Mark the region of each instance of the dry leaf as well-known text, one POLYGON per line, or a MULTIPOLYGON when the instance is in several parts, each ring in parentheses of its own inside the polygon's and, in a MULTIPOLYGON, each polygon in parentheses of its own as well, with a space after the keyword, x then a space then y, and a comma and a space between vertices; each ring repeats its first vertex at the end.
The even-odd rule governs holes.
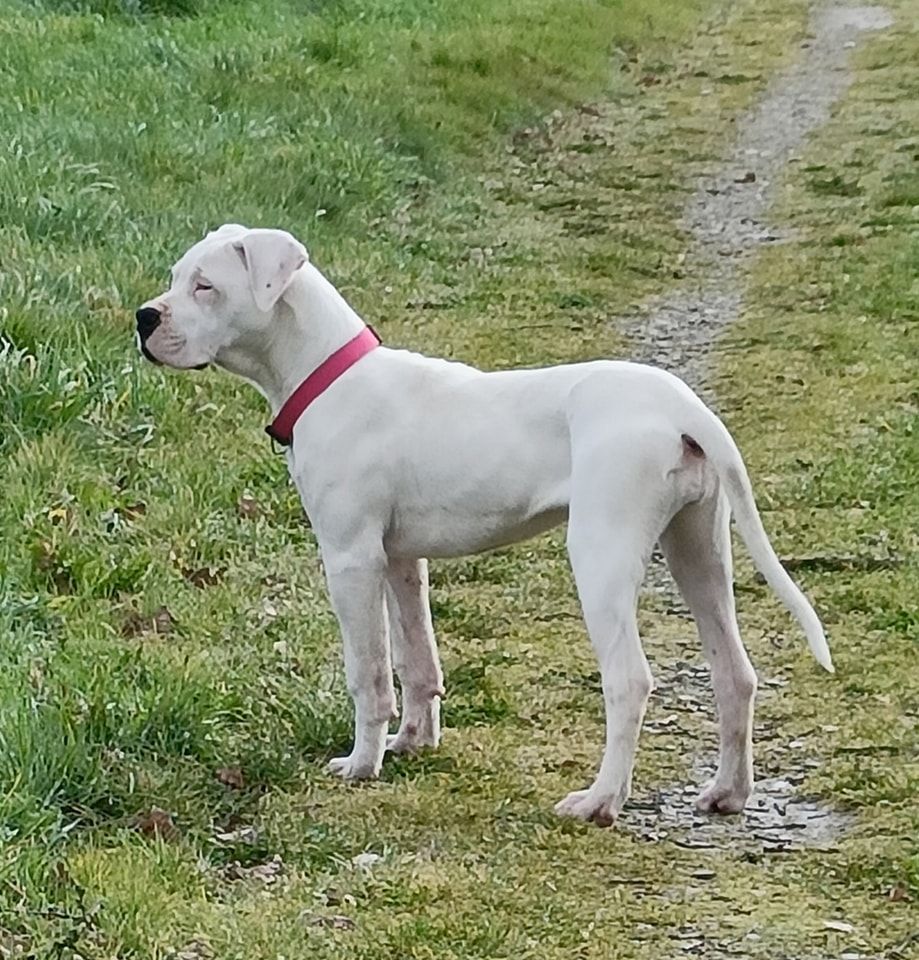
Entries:
POLYGON ((256 499, 250 494, 243 494, 237 502, 237 515, 244 519, 252 519, 257 517, 261 513, 261 509, 256 499))
POLYGON ((274 884, 283 870, 283 862, 280 855, 276 855, 266 862, 248 867, 244 867, 237 861, 228 865, 225 871, 226 878, 233 880, 256 880, 268 885, 274 884))
POLYGON ((175 960, 207 960, 214 955, 212 950, 209 944, 199 939, 194 939, 180 949, 174 954, 175 960))
POLYGON ((231 766, 218 769, 215 774, 217 780, 222 784, 233 789, 243 789, 245 785, 245 781, 243 773, 240 767, 236 766, 231 766))
POLYGON ((135 828, 145 835, 159 837, 168 841, 173 841, 178 839, 180 832, 171 815, 160 808, 154 807, 148 811, 140 814, 135 818, 135 828))
POLYGON ((827 920, 822 923, 825 929, 843 933, 850 934, 854 932, 854 927, 848 922, 836 920, 827 920))
POLYGON ((172 632, 176 624, 175 620, 168 608, 164 606, 159 608, 149 617, 145 616, 134 610, 128 610, 122 622, 120 632, 123 637, 128 639, 138 637, 150 633, 158 635, 166 635, 172 632))
POLYGON ((138 501, 121 508, 120 513, 126 520, 133 521, 138 519, 146 514, 147 510, 147 506, 143 501, 138 501))
POLYGON ((54 524, 58 524, 66 520, 68 527, 72 520, 72 511, 67 507, 59 507, 51 508, 46 514, 47 518, 54 524))

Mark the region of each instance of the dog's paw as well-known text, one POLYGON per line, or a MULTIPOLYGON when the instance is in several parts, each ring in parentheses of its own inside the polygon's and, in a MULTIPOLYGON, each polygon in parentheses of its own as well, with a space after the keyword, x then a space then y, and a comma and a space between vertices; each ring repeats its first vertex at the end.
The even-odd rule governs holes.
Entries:
POLYGON ((379 776, 379 765, 361 759, 352 754, 344 757, 335 758, 329 761, 326 768, 327 772, 346 780, 363 780, 374 779, 379 776))
POLYGON ((437 747, 437 743, 431 738, 421 737, 414 729, 410 728, 404 731, 400 730, 397 734, 388 736, 386 743, 386 751, 396 754, 409 755, 415 754, 427 748, 437 747))
POLYGON ((386 750, 396 754, 414 754, 426 749, 436 748, 439 744, 439 725, 432 723, 413 724, 409 723, 401 727, 397 733, 387 737, 386 750))
POLYGON ((412 754, 428 748, 436 748, 440 741, 440 699, 444 692, 440 688, 433 696, 429 695, 407 702, 404 706, 402 722, 396 734, 386 738, 386 751, 398 754, 412 754))
POLYGON ((745 786, 740 787, 720 784, 716 781, 712 781, 703 791, 695 801, 696 808, 701 812, 723 814, 736 814, 742 812, 750 795, 751 789, 745 786))
POLYGON ((599 793, 592 788, 573 792, 555 805, 555 811, 559 816, 579 819, 588 822, 592 822, 601 827, 611 826, 617 818, 621 804, 614 795, 599 793))

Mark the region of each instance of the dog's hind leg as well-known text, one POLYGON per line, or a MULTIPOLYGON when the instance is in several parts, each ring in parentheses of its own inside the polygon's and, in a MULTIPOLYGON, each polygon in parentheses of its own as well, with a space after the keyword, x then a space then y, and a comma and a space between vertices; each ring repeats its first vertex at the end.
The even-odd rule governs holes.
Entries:
POLYGON ((733 589, 729 509, 723 495, 716 491, 698 502, 685 506, 672 520, 659 540, 671 571, 696 622, 704 653, 709 663, 719 718, 720 756, 716 775, 697 800, 697 806, 704 811, 734 813, 742 810, 752 790, 752 729, 756 676, 742 643, 736 619, 733 589))
MULTIPOLYGON (((612 823, 630 794, 633 762, 641 726, 653 679, 639 639, 636 615, 638 593, 653 545, 667 519, 670 482, 657 461, 622 468, 619 439, 607 449, 594 448, 580 455, 574 450, 568 536, 568 550, 589 636, 599 662, 606 715, 606 741, 602 761, 595 781, 589 789, 571 793, 554 808, 560 815, 580 818, 605 826, 612 823)), ((623 436, 630 456, 642 460, 641 448, 648 440, 623 436)))
POLYGON ((399 678, 402 694, 402 716, 398 733, 388 738, 387 749, 396 753, 410 753, 424 747, 437 747, 440 737, 440 699, 443 695, 443 676, 439 660, 429 604, 428 566, 426 560, 391 560, 387 572, 388 602, 390 615, 394 670, 399 678))

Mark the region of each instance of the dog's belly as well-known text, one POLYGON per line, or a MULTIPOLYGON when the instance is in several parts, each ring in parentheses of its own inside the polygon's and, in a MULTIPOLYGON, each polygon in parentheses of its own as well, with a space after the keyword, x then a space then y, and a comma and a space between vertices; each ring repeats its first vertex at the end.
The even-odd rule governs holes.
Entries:
POLYGON ((404 558, 450 558, 476 553, 518 542, 537 535, 567 521, 568 515, 567 504, 556 503, 537 510, 538 511, 489 513, 472 516, 443 510, 430 510, 397 514, 385 538, 385 550, 390 556, 404 558))

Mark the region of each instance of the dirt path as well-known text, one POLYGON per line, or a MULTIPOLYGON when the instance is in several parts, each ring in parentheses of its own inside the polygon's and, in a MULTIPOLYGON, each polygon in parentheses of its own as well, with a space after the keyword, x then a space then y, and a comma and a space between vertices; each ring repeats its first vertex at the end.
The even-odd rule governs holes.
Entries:
POLYGON ((690 279, 669 296, 653 301, 638 315, 627 317, 621 327, 633 342, 632 359, 664 365, 704 392, 711 348, 721 333, 742 312, 744 273, 761 243, 780 242, 784 237, 764 221, 778 183, 805 139, 828 120, 833 104, 843 96, 851 81, 849 55, 865 32, 889 27, 893 19, 882 6, 817 5, 813 14, 811 36, 804 44, 800 62, 774 79, 761 101, 738 123, 738 137, 731 155, 717 168, 701 178, 686 209, 683 221, 694 239, 686 262, 690 279))
MULTIPOLYGON (((674 293, 651 302, 638 314, 627 317, 621 327, 633 343, 632 358, 668 367, 705 394, 713 346, 722 332, 743 310, 745 273, 760 244, 786 239, 765 220, 780 180, 805 139, 829 119, 832 106, 844 94, 852 79, 848 63, 851 51, 866 31, 882 29, 893 23, 885 8, 834 4, 815 7, 810 38, 804 42, 800 62, 774 79, 763 97, 739 123, 736 144, 727 159, 700 179, 683 217, 693 239, 687 262, 688 279, 674 293)), ((756 790, 743 818, 714 819, 696 815, 683 784, 663 789, 629 803, 623 824, 650 839, 668 837, 683 847, 740 851, 789 849, 830 844, 848 824, 848 818, 795 793, 809 766, 819 763, 800 750, 783 751, 782 775, 764 779, 761 767, 756 790)), ((656 698, 660 710, 705 711, 710 698, 708 668, 698 664, 693 641, 686 640, 686 658, 658 666, 656 698)), ((692 631, 686 611, 659 555, 649 568, 648 589, 657 595, 668 613, 687 618, 687 637, 692 631)), ((684 737, 678 715, 648 722, 651 734, 684 737)), ((705 745, 696 759, 695 772, 700 784, 713 774, 714 745, 705 745)), ((758 754, 776 734, 760 723, 757 731, 758 754)), ((768 696, 784 681, 766 678, 759 697, 768 696)))

